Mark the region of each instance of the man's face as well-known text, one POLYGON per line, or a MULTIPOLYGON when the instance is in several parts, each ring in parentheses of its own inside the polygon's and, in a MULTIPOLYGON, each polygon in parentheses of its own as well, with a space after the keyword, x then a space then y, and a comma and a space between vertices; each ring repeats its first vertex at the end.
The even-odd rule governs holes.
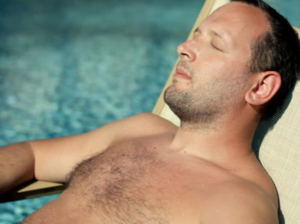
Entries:
POLYGON ((244 96, 246 92, 251 84, 251 76, 249 72, 249 65, 251 57, 251 44, 268 29, 268 24, 264 14, 258 9, 242 3, 229 3, 214 12, 202 22, 195 32, 193 39, 178 46, 178 52, 180 60, 177 66, 177 71, 174 75, 173 84, 165 91, 165 101, 183 122, 210 122, 230 110, 237 109, 244 100, 244 96))

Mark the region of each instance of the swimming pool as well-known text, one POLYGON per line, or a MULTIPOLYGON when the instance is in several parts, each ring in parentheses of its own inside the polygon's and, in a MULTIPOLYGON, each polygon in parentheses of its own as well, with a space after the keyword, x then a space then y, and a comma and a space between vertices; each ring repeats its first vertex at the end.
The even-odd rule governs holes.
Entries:
MULTIPOLYGON (((1 1, 0 14, 0 124, 0 146, 5 145, 13 142, 69 135, 85 132, 96 128, 106 123, 141 112, 151 111, 170 71, 177 57, 176 52, 176 46, 186 38, 204 1, 194 0, 181 1, 177 0, 155 0, 95 1, 74 0, 64 1, 55 0, 47 1, 29 0, 20 2, 7 0, 1 1)), ((50 200, 54 199, 57 195, 0 204, 0 224, 16 223, 37 209, 50 200)), ((300 8, 298 0, 292 0, 289 5, 278 0, 267 1, 288 17, 294 25, 300 27, 300 22, 296 17, 300 8)))
MULTIPOLYGON (((1 128, 0 145, 8 144, 12 142, 69 135, 85 132, 96 128, 106 123, 144 111, 151 111, 170 71, 176 59, 176 46, 185 39, 203 3, 199 1, 190 1, 190 4, 174 5, 172 1, 160 1, 156 0, 150 2, 138 0, 132 1, 86 1, 82 0, 62 1, 51 0, 42 2, 37 0, 19 1, 1 1, 0 38, 1 59, 0 64, 1 79, 0 86, 1 128)), ((0 204, 0 224, 18 222, 48 201, 56 197, 56 195, 8 203, 0 204)))

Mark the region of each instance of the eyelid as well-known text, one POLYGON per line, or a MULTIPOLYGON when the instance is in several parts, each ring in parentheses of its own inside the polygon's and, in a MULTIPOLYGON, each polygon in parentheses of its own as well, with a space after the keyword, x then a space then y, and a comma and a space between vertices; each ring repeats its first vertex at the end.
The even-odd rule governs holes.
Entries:
POLYGON ((214 48, 219 51, 224 52, 224 51, 212 43, 211 44, 213 47, 214 48))
MULTIPOLYGON (((198 36, 202 34, 201 30, 197 28, 194 33, 193 36, 193 38, 197 38, 198 36)), ((212 41, 211 43, 212 47, 221 52, 226 52, 224 50, 218 47, 214 44, 213 43, 212 41)))

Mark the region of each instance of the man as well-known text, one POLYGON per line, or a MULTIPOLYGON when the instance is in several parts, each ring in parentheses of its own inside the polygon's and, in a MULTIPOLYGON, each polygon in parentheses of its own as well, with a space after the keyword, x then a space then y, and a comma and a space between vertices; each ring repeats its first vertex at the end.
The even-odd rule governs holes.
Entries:
POLYGON ((265 3, 254 1, 234 1, 218 9, 202 22, 195 31, 193 39, 178 46, 178 53, 180 58, 172 85, 165 91, 165 101, 181 120, 181 124, 179 128, 167 121, 152 114, 141 114, 112 123, 91 132, 80 135, 48 140, 41 140, 15 144, 4 147, 0 152, 1 167, 0 172, 1 180, 0 189, 2 193, 25 181, 35 178, 41 180, 60 182, 67 182, 67 188, 59 198, 47 204, 24 220, 25 224, 46 223, 158 223, 253 224, 277 224, 278 199, 273 183, 252 152, 251 145, 252 138, 259 121, 272 115, 295 84, 299 65, 299 42, 296 34, 287 22, 265 3))

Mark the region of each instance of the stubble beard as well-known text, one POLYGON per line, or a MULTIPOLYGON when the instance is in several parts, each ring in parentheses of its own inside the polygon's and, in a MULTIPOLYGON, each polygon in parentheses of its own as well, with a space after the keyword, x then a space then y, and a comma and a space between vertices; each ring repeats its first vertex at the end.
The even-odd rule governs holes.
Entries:
POLYGON ((181 125, 196 126, 207 126, 219 117, 224 110, 218 110, 218 108, 213 106, 216 103, 210 102, 208 98, 203 96, 196 99, 191 91, 183 91, 175 90, 171 85, 165 92, 164 99, 167 104, 170 108, 178 117, 181 121, 181 125))
POLYGON ((214 80, 213 84, 202 88, 201 91, 197 91, 191 87, 191 88, 183 90, 177 90, 174 84, 167 88, 164 94, 164 100, 173 112, 178 116, 181 121, 181 126, 189 127, 191 129, 214 130, 218 128, 217 126, 224 116, 238 104, 234 97, 237 94, 245 87, 246 81, 246 77, 241 76, 241 77, 234 80, 214 80))

